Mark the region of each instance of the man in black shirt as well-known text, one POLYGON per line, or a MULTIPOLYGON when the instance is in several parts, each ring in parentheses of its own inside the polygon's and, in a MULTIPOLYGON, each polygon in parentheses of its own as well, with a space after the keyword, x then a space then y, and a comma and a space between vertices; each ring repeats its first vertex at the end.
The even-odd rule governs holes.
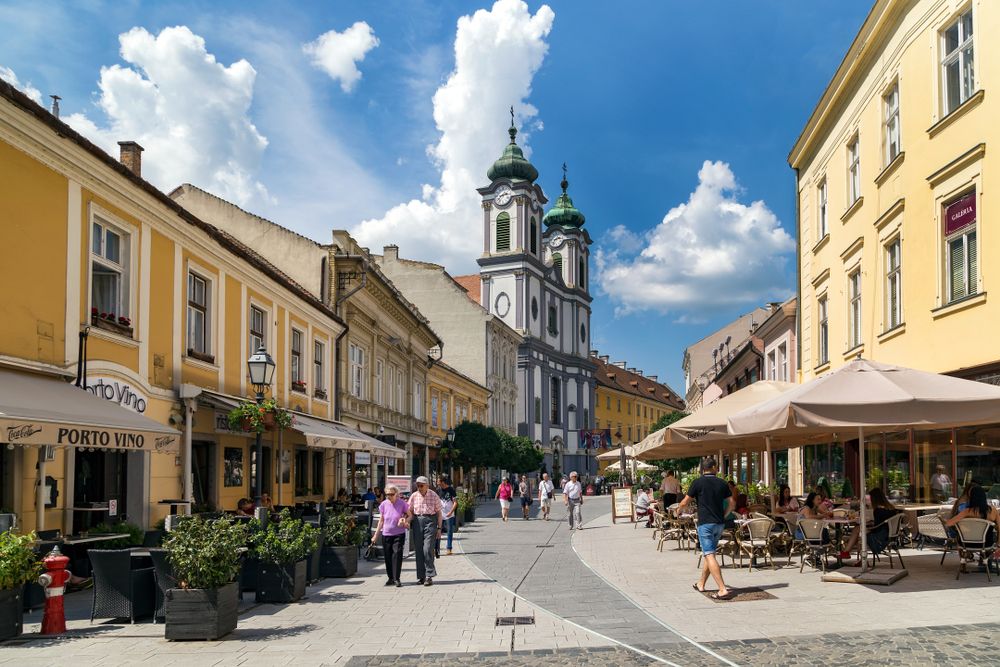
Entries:
POLYGON ((725 585, 719 565, 715 555, 719 540, 723 532, 726 515, 733 510, 735 503, 727 483, 716 476, 717 464, 714 458, 710 456, 701 460, 702 476, 693 481, 679 507, 683 508, 693 500, 697 501, 698 521, 698 537, 704 560, 700 580, 692 586, 699 592, 703 592, 710 573, 718 587, 718 591, 711 596, 715 599, 731 599, 734 595, 725 585))
MULTIPOLYGON (((441 476, 438 481, 439 489, 437 493, 441 500, 442 504, 442 512, 444 532, 447 538, 447 555, 452 555, 453 537, 456 526, 457 494, 448 476, 441 476)), ((440 557, 440 538, 435 544, 435 551, 436 557, 440 557)))

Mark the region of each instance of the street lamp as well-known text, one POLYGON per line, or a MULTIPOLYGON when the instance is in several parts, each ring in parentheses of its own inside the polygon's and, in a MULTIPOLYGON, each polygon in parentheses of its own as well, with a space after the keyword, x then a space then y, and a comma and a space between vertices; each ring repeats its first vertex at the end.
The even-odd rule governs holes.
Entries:
MULTIPOLYGON (((265 390, 270 387, 274 375, 275 363, 262 344, 255 353, 251 355, 247 361, 247 365, 250 381, 256 393, 256 404, 262 405, 265 390)), ((254 502, 256 508, 261 506, 263 474, 262 433, 258 430, 256 434, 255 451, 255 477, 254 502)))
MULTIPOLYGON (((449 478, 454 476, 453 466, 456 453, 454 448, 454 444, 456 434, 454 429, 449 429, 446 433, 445 439, 447 446, 447 453, 446 460, 448 464, 448 468, 449 478)), ((451 480, 453 484, 455 480, 451 480)))

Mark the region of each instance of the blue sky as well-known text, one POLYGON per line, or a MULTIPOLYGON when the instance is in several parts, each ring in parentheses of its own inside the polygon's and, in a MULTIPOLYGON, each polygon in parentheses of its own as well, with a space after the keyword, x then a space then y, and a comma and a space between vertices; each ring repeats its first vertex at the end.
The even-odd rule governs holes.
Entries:
POLYGON ((480 230, 473 187, 485 185, 485 168, 504 148, 508 105, 516 105, 521 136, 550 198, 557 194, 561 162, 569 163, 571 192, 595 241, 593 346, 683 389, 680 361, 683 348, 755 305, 794 293, 794 176, 785 161, 786 154, 872 4, 868 0, 650 1, 460 2, 135 2, 25 3, 0 1, 0 71, 46 101, 49 93, 62 95, 62 116, 109 150, 118 139, 138 139, 146 148, 143 171, 165 191, 187 180, 323 242, 332 228, 349 228, 374 249, 396 241, 403 256, 444 262, 454 274, 473 273, 480 230))

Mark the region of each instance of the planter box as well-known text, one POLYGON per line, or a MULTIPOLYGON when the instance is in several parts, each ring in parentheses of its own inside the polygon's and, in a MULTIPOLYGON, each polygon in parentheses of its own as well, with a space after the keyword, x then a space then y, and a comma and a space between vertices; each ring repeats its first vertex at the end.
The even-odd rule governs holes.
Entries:
POLYGON ((226 636, 236 628, 238 616, 238 600, 239 586, 234 582, 217 589, 168 589, 164 598, 165 618, 165 639, 170 640, 214 640, 226 636))
POLYGON ((305 595, 306 575, 306 560, 304 559, 295 563, 279 565, 268 563, 260 563, 255 598, 256 602, 275 602, 284 603, 297 601, 305 595))
POLYGON ((358 546, 331 546, 327 545, 321 551, 320 574, 325 577, 345 578, 354 576, 357 572, 358 566, 358 546))
POLYGON ((317 548, 306 558, 307 568, 307 581, 311 583, 317 581, 321 578, 320 565, 322 555, 323 543, 323 538, 321 533, 318 539, 317 548))
POLYGON ((23 627, 23 605, 22 596, 23 586, 16 589, 8 590, 0 590, 0 642, 21 635, 23 627))
POLYGON ((463 516, 465 523, 473 523, 475 520, 475 511, 474 507, 472 508, 468 508, 464 511, 463 516))
POLYGON ((93 315, 91 317, 92 325, 97 327, 129 338, 133 338, 133 329, 131 326, 122 324, 116 320, 112 320, 93 315))

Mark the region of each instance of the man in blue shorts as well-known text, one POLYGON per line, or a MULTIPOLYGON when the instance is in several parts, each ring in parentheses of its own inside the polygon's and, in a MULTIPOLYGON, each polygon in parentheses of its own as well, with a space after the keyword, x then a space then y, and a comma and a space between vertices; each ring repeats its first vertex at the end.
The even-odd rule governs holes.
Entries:
POLYGON ((703 593, 710 573, 718 587, 718 592, 711 594, 713 599, 725 600, 733 598, 733 593, 725 585, 719 564, 715 556, 719 540, 723 532, 726 515, 733 510, 735 503, 728 485, 725 481, 717 477, 717 462, 710 456, 703 459, 701 465, 702 475, 693 481, 678 508, 683 508, 693 500, 697 502, 698 526, 697 530, 704 561, 700 578, 693 588, 703 593))

